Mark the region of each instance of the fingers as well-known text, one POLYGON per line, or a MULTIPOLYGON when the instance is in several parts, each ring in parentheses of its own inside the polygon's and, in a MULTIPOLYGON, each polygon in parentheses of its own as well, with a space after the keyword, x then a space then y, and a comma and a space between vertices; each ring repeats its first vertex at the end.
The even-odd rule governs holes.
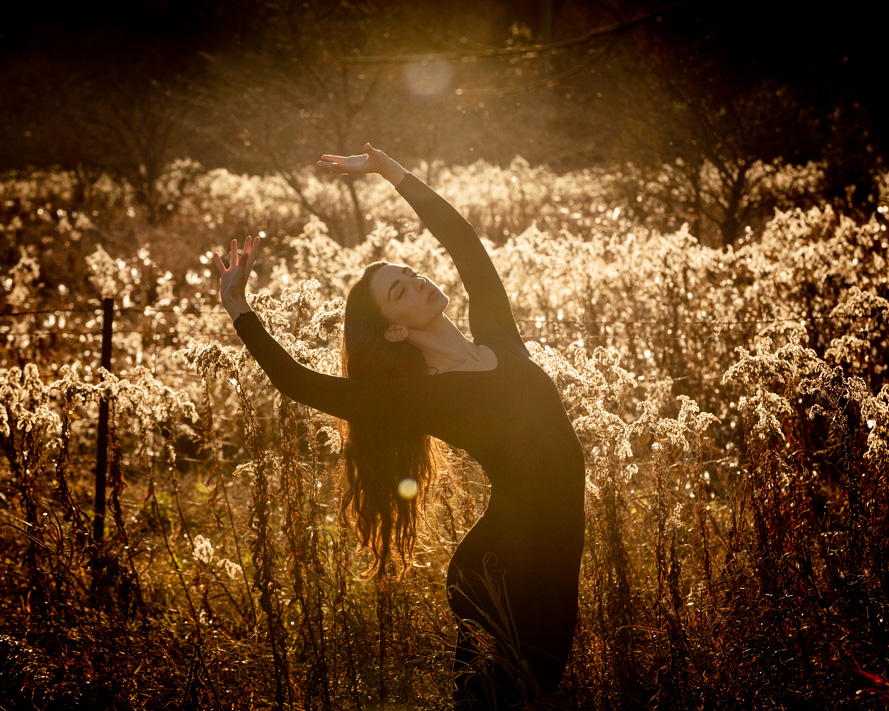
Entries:
MULTIPOLYGON (((254 240, 249 250, 246 268, 248 273, 252 270, 254 262, 255 262, 260 250, 261 239, 257 237, 254 240)), ((246 250, 246 244, 245 246, 245 252, 246 250)))
POLYGON ((330 155, 325 155, 315 164, 320 168, 327 170, 327 171, 341 175, 348 174, 354 170, 354 166, 350 165, 351 160, 357 158, 366 158, 363 156, 358 157, 354 156, 349 157, 330 155))
POLYGON ((345 171, 336 163, 325 160, 319 160, 316 164, 317 167, 327 170, 327 171, 341 174, 345 171))
POLYGON ((319 167, 338 174, 343 174, 346 172, 344 163, 345 164, 348 157, 335 155, 325 154, 321 158, 316 164, 319 167))
MULTIPOLYGON (((254 245, 254 238, 251 236, 247 236, 244 241, 243 251, 238 254, 235 264, 240 279, 246 279, 250 272, 251 265, 250 258, 254 245)), ((255 242, 259 243, 259 238, 256 238, 255 242)))
POLYGON ((242 271, 246 268, 247 273, 251 270, 259 251, 260 239, 248 235, 245 239, 243 252, 239 251, 237 239, 232 240, 230 246, 230 263, 227 269, 218 253, 214 252, 212 258, 221 277, 233 268, 242 271))

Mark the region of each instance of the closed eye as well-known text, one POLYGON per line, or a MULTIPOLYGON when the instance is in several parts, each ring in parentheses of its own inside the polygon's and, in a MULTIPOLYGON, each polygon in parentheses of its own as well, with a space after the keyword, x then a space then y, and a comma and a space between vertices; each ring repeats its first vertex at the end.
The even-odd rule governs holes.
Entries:
MULTIPOLYGON (((405 291, 404 285, 400 279, 396 279, 389 288, 388 295, 389 300, 393 300, 392 295, 393 290, 397 287, 401 287, 399 291, 395 295, 394 300, 398 300, 403 295, 405 291)), ((402 268, 402 274, 408 277, 415 277, 418 275, 410 268, 406 266, 402 268)))

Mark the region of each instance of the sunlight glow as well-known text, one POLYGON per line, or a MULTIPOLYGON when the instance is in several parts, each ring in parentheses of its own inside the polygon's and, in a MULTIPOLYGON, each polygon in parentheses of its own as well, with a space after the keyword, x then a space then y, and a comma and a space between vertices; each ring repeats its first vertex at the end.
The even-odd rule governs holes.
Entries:
POLYGON ((406 64, 403 71, 403 78, 406 88, 418 98, 429 99, 434 99, 442 95, 450 87, 452 76, 452 71, 449 63, 439 60, 429 59, 419 61, 406 64))

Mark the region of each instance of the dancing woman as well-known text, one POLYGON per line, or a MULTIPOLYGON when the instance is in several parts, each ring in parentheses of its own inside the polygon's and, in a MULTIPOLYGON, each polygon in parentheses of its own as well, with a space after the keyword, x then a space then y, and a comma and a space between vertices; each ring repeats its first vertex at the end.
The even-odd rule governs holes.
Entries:
POLYGON ((345 503, 353 511, 361 541, 374 552, 379 569, 384 571, 393 546, 404 561, 410 557, 416 525, 416 500, 399 497, 398 483, 411 478, 423 488, 432 470, 430 436, 464 450, 478 461, 492 485, 487 510, 460 542, 448 567, 448 601, 458 620, 454 697, 457 710, 518 709, 556 691, 571 649, 578 604, 578 578, 584 534, 584 461, 581 447, 553 382, 530 358, 517 329, 505 290, 475 230, 439 195, 381 151, 367 143, 364 154, 349 157, 324 155, 318 166, 345 176, 378 173, 395 187, 452 257, 469 297, 470 341, 444 314, 449 299, 433 282, 404 265, 381 262, 370 265, 349 292, 345 311, 343 377, 328 376, 301 366, 268 334, 247 303, 245 286, 259 250, 260 239, 247 238, 241 255, 234 240, 228 269, 216 254, 222 302, 247 348, 283 395, 346 421, 345 462, 349 488, 345 503), (477 643, 487 633, 494 646, 477 643))

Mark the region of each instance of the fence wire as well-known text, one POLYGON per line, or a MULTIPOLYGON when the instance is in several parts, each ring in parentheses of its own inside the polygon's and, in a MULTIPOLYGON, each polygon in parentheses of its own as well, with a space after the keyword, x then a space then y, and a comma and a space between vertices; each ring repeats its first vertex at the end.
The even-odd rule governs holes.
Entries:
MULTIPOLYGON (((673 321, 650 319, 635 320, 567 319, 536 317, 516 320, 516 324, 530 324, 536 327, 544 325, 555 325, 580 329, 586 329, 592 326, 608 327, 617 325, 624 326, 656 326, 665 327, 688 326, 703 326, 715 329, 720 327, 735 326, 748 327, 768 324, 785 323, 804 325, 813 321, 821 322, 836 321, 839 317, 807 315, 802 315, 794 317, 774 318, 754 318, 741 320, 688 319, 673 321)), ((221 308, 202 308, 194 309, 141 307, 115 308, 115 314, 138 314, 148 317, 154 314, 174 314, 186 316, 227 313, 221 308)), ((0 318, 15 318, 42 315, 54 315, 74 313, 87 313, 102 314, 102 306, 88 308, 83 307, 0 312, 0 318)), ((43 333, 65 333, 58 330, 44 330, 43 333)), ((872 330, 864 329, 859 333, 872 333, 872 330)), ((98 330, 77 333, 102 333, 98 330)), ((116 331, 122 333, 128 331, 116 331)), ((28 333, 39 333, 32 331, 28 333)))

